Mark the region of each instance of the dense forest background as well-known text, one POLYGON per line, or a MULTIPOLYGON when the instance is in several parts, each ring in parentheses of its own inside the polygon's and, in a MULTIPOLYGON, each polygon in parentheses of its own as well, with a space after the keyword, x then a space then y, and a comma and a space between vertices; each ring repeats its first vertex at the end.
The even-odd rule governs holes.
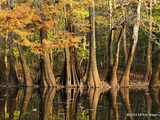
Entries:
POLYGON ((160 67, 160 5, 160 0, 103 0, 21 0, 0 0, 0 85, 15 86, 19 85, 30 86, 39 85, 44 87, 61 85, 71 87, 80 86, 97 87, 101 87, 101 80, 105 84, 109 83, 110 86, 115 87, 119 85, 122 87, 129 87, 129 78, 130 72, 132 72, 144 75, 143 81, 150 81, 150 87, 154 87, 158 86, 160 67), (121 75, 117 77, 117 70, 122 71, 121 75), (102 78, 99 75, 101 71, 104 75, 102 78))

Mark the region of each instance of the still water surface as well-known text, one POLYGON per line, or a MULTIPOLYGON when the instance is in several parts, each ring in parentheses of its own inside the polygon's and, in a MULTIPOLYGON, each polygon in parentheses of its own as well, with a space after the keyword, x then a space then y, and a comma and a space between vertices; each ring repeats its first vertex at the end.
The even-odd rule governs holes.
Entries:
POLYGON ((151 119, 156 120, 160 119, 160 114, 159 89, 143 90, 129 90, 129 88, 125 88, 118 90, 111 89, 105 92, 101 92, 98 88, 97 90, 91 89, 87 91, 83 91, 83 92, 78 89, 62 89, 58 90, 55 88, 42 89, 26 88, 0 88, 0 120, 41 120, 115 120, 129 120, 127 119, 136 120, 149 120, 151 119))

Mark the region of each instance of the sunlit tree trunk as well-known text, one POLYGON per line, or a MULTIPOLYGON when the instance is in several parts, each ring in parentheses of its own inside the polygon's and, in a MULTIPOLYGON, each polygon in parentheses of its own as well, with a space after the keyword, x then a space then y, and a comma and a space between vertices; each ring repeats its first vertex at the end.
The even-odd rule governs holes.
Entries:
POLYGON ((90 47, 89 54, 90 52, 89 59, 89 69, 87 79, 87 84, 89 88, 92 87, 100 87, 101 83, 99 76, 98 69, 97 70, 96 54, 96 46, 95 31, 95 9, 94 0, 92 0, 91 6, 89 8, 89 21, 91 26, 90 27, 90 32, 89 39, 90 47))
MULTIPOLYGON (((13 32, 10 32, 9 35, 9 64, 10 68, 8 77, 8 81, 9 85, 18 85, 18 81, 16 69, 15 64, 15 57, 13 51, 13 34, 14 36, 13 32)), ((14 7, 14 0, 7 0, 7 4, 8 10, 12 10, 14 7)))
MULTIPOLYGON (((123 40, 123 44, 124 58, 124 65, 126 65, 128 57, 127 49, 127 45, 126 41, 127 43, 126 36, 126 27, 127 29, 126 23, 124 27, 123 40)), ((124 6, 124 0, 123 1, 122 9, 123 11, 123 16, 125 22, 126 20, 126 12, 127 12, 124 6)))
POLYGON ((88 90, 89 102, 89 109, 90 109, 89 113, 90 111, 89 116, 90 120, 96 120, 96 116, 97 108, 98 103, 100 94, 100 89, 98 88, 96 89, 92 88, 88 90))
MULTIPOLYGON (((125 107, 126 113, 132 114, 130 113, 132 113, 130 104, 129 95, 129 88, 120 88, 120 92, 123 100, 123 103, 125 107)), ((133 116, 129 116, 129 119, 132 120, 133 120, 133 116)))
POLYGON ((150 88, 158 87, 159 83, 159 79, 160 67, 160 61, 158 61, 158 62, 155 66, 153 70, 153 75, 152 73, 151 79, 149 85, 150 88))
MULTIPOLYGON (((40 67, 42 67, 41 70, 41 84, 40 82, 41 86, 47 87, 50 86, 56 86, 56 82, 55 77, 53 73, 53 72, 50 62, 49 53, 47 48, 46 48, 43 53, 43 55, 41 55, 42 66, 40 67)), ((43 40, 47 38, 47 36, 44 32, 42 27, 40 31, 41 44, 43 44, 43 40)))
MULTIPOLYGON (((43 46, 44 46, 43 53, 41 55, 41 63, 40 68, 41 66, 41 72, 40 85, 44 87, 50 87, 57 86, 54 74, 53 75, 53 71, 51 65, 49 54, 49 50, 45 44, 44 43, 44 39, 47 40, 47 31, 44 31, 46 30, 42 27, 40 30, 40 41, 43 46)), ((40 10, 43 11, 43 0, 40 0, 40 10)), ((45 17, 45 16, 42 13, 41 18, 43 22, 45 17)))
POLYGON ((8 77, 8 81, 9 85, 18 85, 18 81, 17 74, 15 66, 15 57, 13 51, 13 33, 12 31, 9 37, 9 62, 10 68, 8 77))
POLYGON ((152 0, 150 0, 150 11, 149 26, 149 35, 148 44, 147 57, 146 56, 147 60, 145 61, 147 61, 146 66, 146 70, 144 78, 145 81, 149 81, 151 79, 152 71, 152 0))
POLYGON ((109 25, 110 29, 109 40, 108 38, 109 42, 108 46, 109 45, 108 47, 110 49, 108 50, 109 60, 109 69, 112 67, 113 63, 113 42, 114 30, 112 29, 113 27, 113 13, 112 4, 112 0, 109 0, 109 9, 110 15, 109 13, 110 17, 109 15, 110 18, 109 23, 110 27, 109 25))
POLYGON ((7 47, 8 35, 8 30, 6 30, 5 42, 4 49, 4 58, 6 69, 8 65, 7 60, 7 47))
POLYGON ((26 60, 22 50, 21 45, 17 42, 19 53, 21 63, 24 76, 24 85, 27 86, 33 86, 34 85, 33 81, 29 72, 29 69, 26 63, 26 60))
POLYGON ((119 60, 119 55, 120 45, 121 39, 123 34, 124 25, 122 25, 123 27, 122 27, 118 37, 118 41, 116 47, 115 61, 113 61, 113 64, 109 71, 110 71, 107 76, 106 78, 109 83, 112 87, 117 87, 118 86, 117 79, 117 72, 119 60))
MULTIPOLYGON (((79 86, 79 80, 77 74, 76 66, 75 61, 77 62, 75 58, 74 60, 75 57, 73 55, 73 48, 71 45, 70 47, 68 43, 65 49, 65 61, 63 70, 61 78, 61 84, 68 87, 72 87, 75 86, 73 87, 79 86)), ((65 23, 66 25, 65 30, 66 30, 71 33, 74 33, 75 35, 75 27, 72 22, 72 21, 69 17, 71 16, 72 18, 73 12, 72 7, 72 3, 70 4, 64 4, 65 18, 66 16, 65 23), (67 16, 67 13, 70 13, 70 16, 67 16)))
POLYGON ((79 87, 79 81, 78 79, 76 70, 75 65, 75 61, 74 59, 72 49, 73 51, 72 47, 69 47, 65 48, 65 61, 63 70, 61 78, 61 84, 68 87, 75 86, 76 88, 77 84, 79 87))
POLYGON ((133 40, 131 45, 129 53, 127 62, 125 66, 123 75, 120 81, 120 86, 123 87, 128 87, 129 85, 129 77, 131 66, 133 59, 133 58, 137 44, 138 40, 138 35, 140 20, 140 12, 141 4, 141 0, 139 0, 137 8, 137 18, 135 24, 133 28, 133 32, 132 39, 133 40))

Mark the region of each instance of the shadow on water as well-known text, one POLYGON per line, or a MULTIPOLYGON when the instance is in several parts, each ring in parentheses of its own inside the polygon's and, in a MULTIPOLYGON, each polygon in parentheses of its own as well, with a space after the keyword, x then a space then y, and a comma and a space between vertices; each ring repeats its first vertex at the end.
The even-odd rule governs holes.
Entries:
POLYGON ((61 89, 53 88, 49 88, 37 89, 30 87, 26 88, 12 88, 4 89, 0 88, 0 120, 59 120, 139 120, 143 119, 150 120, 154 120, 159 119, 160 115, 159 88, 156 88, 148 90, 130 90, 129 88, 111 89, 107 91, 103 92, 99 89, 90 89, 87 91, 80 92, 80 89, 67 88, 61 89))

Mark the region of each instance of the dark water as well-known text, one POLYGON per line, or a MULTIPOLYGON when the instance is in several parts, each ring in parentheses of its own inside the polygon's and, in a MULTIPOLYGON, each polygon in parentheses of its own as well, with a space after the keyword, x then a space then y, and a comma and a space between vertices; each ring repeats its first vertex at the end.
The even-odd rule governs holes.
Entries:
POLYGON ((122 89, 118 90, 111 89, 105 92, 101 92, 98 88, 97 90, 91 89, 87 91, 81 91, 78 89, 62 89, 58 90, 55 88, 42 89, 26 88, 10 88, 6 89, 0 88, 0 120, 16 120, 20 119, 29 120, 115 120, 126 120, 130 119, 137 120, 148 120, 152 119, 155 120, 159 120, 160 116, 159 89, 143 90, 129 90, 129 88, 122 89))

